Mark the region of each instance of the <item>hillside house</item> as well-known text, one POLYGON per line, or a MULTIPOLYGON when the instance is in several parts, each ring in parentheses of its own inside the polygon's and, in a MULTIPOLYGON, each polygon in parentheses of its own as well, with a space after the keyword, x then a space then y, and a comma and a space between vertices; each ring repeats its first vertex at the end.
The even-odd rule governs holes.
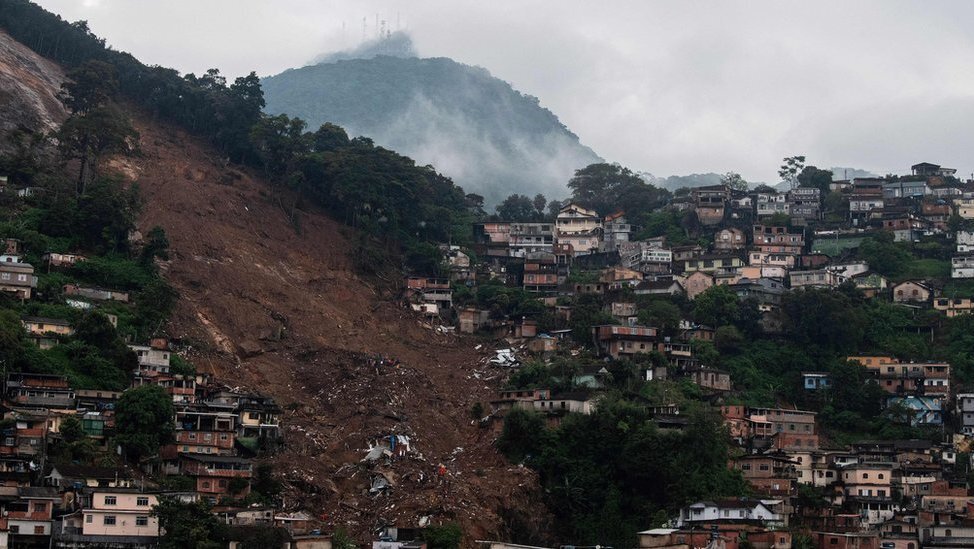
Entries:
POLYGON ((533 254, 544 253, 552 254, 554 243, 554 225, 550 223, 511 223, 508 243, 510 257, 523 258, 533 254))
POLYGON ((938 176, 942 177, 947 176, 952 176, 956 173, 956 169, 949 168, 945 168, 935 164, 926 162, 922 162, 911 166, 911 171, 914 176, 920 176, 927 177, 938 176))
POLYGON ((559 275, 559 267, 557 259, 554 254, 532 254, 525 260, 523 278, 523 285, 525 290, 531 292, 545 294, 550 294, 556 292, 561 279, 559 275))
POLYGON ((862 291, 865 296, 869 298, 875 297, 883 293, 887 290, 890 281, 884 276, 878 273, 872 272, 867 272, 855 275, 850 278, 856 288, 862 291))
POLYGON ((607 355, 615 359, 628 358, 638 354, 648 354, 655 349, 654 343, 658 337, 658 329, 651 327, 635 326, 600 325, 592 327, 594 343, 600 355, 607 355))
POLYGON ((74 330, 70 323, 64 320, 39 317, 24 317, 21 321, 27 333, 27 338, 41 349, 50 349, 59 343, 60 338, 64 337, 68 337, 74 334, 74 330))
POLYGON ((621 245, 629 241, 630 234, 632 230, 631 226, 626 219, 624 212, 620 211, 605 217, 603 224, 603 239, 599 246, 600 251, 613 251, 618 250, 621 245))
POLYGON ((633 288, 643 281, 644 277, 643 273, 630 269, 619 267, 611 267, 601 271, 599 275, 599 282, 605 285, 606 290, 615 290, 625 288, 633 288))
POLYGON ((213 502, 217 501, 221 497, 231 494, 231 484, 240 489, 235 492, 237 497, 246 496, 249 491, 249 480, 253 474, 252 461, 238 457, 197 454, 180 454, 180 469, 184 475, 192 477, 195 483, 195 490, 200 496, 213 502))
POLYGON ((63 288, 64 295, 81 297, 97 301, 106 301, 110 300, 124 302, 129 302, 129 293, 127 292, 94 287, 88 287, 71 284, 66 284, 63 288))
POLYGON ((715 233, 713 246, 715 251, 719 251, 724 252, 742 250, 746 245, 746 239, 743 231, 736 228, 724 228, 715 233))
POLYGON ((804 230, 800 228, 793 228, 782 226, 758 225, 752 227, 752 248, 762 252, 773 253, 788 253, 799 255, 804 251, 805 243, 804 230))
POLYGON ((449 280, 423 277, 406 277, 405 297, 411 302, 435 306, 437 315, 452 310, 452 288, 450 285, 449 280))
POLYGON ((102 467, 71 464, 57 464, 52 467, 50 474, 45 477, 46 483, 55 488, 70 489, 76 486, 87 488, 126 488, 131 487, 133 482, 130 474, 126 470, 107 467, 102 467))
POLYGON ((732 388, 731 377, 728 372, 711 368, 703 367, 697 368, 687 368, 687 377, 695 384, 706 390, 717 392, 729 392, 732 388))
POLYGON ((783 193, 771 192, 767 193, 756 193, 754 202, 756 215, 759 219, 773 216, 774 214, 790 215, 790 205, 787 199, 787 195, 783 193))
POLYGON ((698 502, 682 508, 676 523, 678 527, 685 527, 716 523, 757 521, 768 524, 782 523, 784 519, 781 515, 775 513, 760 501, 742 498, 723 500, 698 502))
POLYGON ((902 406, 910 415, 908 421, 911 426, 936 426, 943 425, 944 419, 942 404, 938 398, 924 396, 910 395, 908 396, 893 396, 888 398, 887 403, 888 406, 902 406))
POLYGON ((550 414, 561 415, 568 413, 574 413, 586 415, 591 415, 597 405, 596 400, 593 396, 585 392, 574 392, 572 393, 564 393, 553 395, 548 394, 532 401, 533 408, 538 411, 550 414))
POLYGON ((712 274, 701 271, 694 271, 683 276, 675 278, 682 287, 688 299, 693 300, 697 296, 705 291, 714 285, 714 278, 712 274))
POLYGON ((52 268, 67 267, 72 266, 78 263, 87 260, 85 256, 78 254, 73 254, 53 252, 48 252, 42 256, 42 260, 52 268))
POLYGON ((76 406, 76 395, 65 377, 51 374, 27 373, 10 373, 7 377, 5 387, 4 400, 9 406, 27 408, 69 410, 74 410, 76 406))
POLYGON ((159 503, 156 494, 140 492, 134 489, 104 489, 94 491, 90 499, 90 504, 75 513, 66 516, 60 521, 53 537, 55 547, 99 546, 104 547, 151 547, 157 543, 159 536, 159 520, 152 512, 152 508, 159 503))
POLYGON ((966 254, 964 255, 957 255, 951 258, 951 278, 957 279, 974 278, 974 254, 966 254))
POLYGON ((479 256, 487 258, 495 258, 508 257, 510 249, 511 222, 485 222, 474 224, 473 229, 474 234, 475 250, 479 256))
POLYGON ((730 189, 725 185, 715 185, 709 186, 696 187, 691 192, 692 197, 696 214, 701 225, 708 226, 716 225, 722 222, 725 216, 725 208, 730 198, 730 189))
POLYGON ((490 325, 489 311, 470 307, 465 307, 458 312, 458 317, 459 331, 462 333, 474 333, 490 325))
POLYGON ((905 281, 897 284, 892 287, 892 293, 893 301, 897 303, 929 303, 931 299, 935 294, 934 289, 922 281, 913 281, 905 281))
POLYGON ((945 203, 932 203, 924 202, 921 206, 921 219, 930 227, 938 231, 946 231, 948 227, 947 223, 953 211, 950 205, 945 203))
POLYGON ((927 183, 926 178, 920 179, 902 179, 890 181, 885 181, 882 185, 883 199, 888 200, 903 198, 911 198, 920 199, 927 195, 931 194, 931 190, 927 183))
POLYGON ((128 345, 128 348, 136 354, 139 367, 138 374, 142 376, 150 377, 158 375, 167 375, 170 371, 170 367, 171 353, 165 340, 154 341, 148 345, 128 345))
POLYGON ((59 503, 60 499, 56 491, 47 487, 25 487, 15 487, 12 491, 15 496, 12 501, 2 502, 2 513, 6 528, 9 533, 10 547, 48 547, 52 531, 52 519, 54 507, 59 503))
POLYGON ((738 255, 708 255, 710 254, 684 260, 683 259, 681 267, 682 272, 687 273, 695 271, 699 271, 708 273, 731 272, 741 268, 744 264, 743 260, 738 255))
POLYGON ((821 193, 820 189, 813 187, 798 187, 789 191, 786 196, 788 201, 789 209, 789 215, 794 225, 805 225, 809 222, 821 219, 821 193))
POLYGON ((177 452, 182 455, 191 454, 221 455, 226 456, 235 455, 235 443, 238 417, 236 413, 230 410, 222 410, 209 406, 203 407, 188 406, 176 410, 176 418, 175 447, 170 451, 170 455, 177 452))
POLYGON ((669 295, 674 296, 684 293, 683 287, 676 281, 672 279, 663 279, 661 280, 644 280, 637 285, 634 290, 634 295, 669 295))
POLYGON ((956 410, 959 421, 961 433, 969 436, 974 435, 974 393, 961 393, 956 396, 956 410))
POLYGON ((825 372, 802 372, 802 376, 803 386, 805 390, 815 391, 822 389, 828 389, 831 385, 831 379, 829 374, 825 372))
POLYGON ((974 231, 970 230, 959 230, 955 232, 955 237, 956 251, 962 254, 970 252, 974 252, 974 231))
POLYGON ((934 309, 945 313, 948 318, 963 314, 971 314, 974 310, 974 300, 967 298, 951 298, 939 297, 933 300, 934 309))
POLYGON ((765 267, 772 266, 781 268, 784 272, 796 268, 798 261, 798 256, 792 253, 782 252, 773 252, 751 251, 748 255, 748 260, 749 266, 756 267, 765 267))
POLYGON ((771 497, 789 497, 797 494, 797 463, 784 454, 758 454, 756 455, 746 455, 732 460, 731 465, 734 470, 740 471, 745 480, 760 494, 771 497))
POLYGON ((28 263, 9 261, 0 262, 0 291, 11 294, 16 298, 23 300, 27 300, 31 299, 33 289, 37 286, 38 279, 34 274, 34 267, 28 263))
POLYGON ((966 220, 974 219, 974 198, 957 197, 953 199, 954 210, 958 216, 966 220))
POLYGON ((603 229, 602 218, 593 210, 581 207, 573 202, 561 208, 556 218, 555 241, 560 244, 566 244, 571 245, 574 256, 590 254, 598 251, 603 229))
POLYGON ((830 270, 813 270, 811 271, 793 271, 789 273, 789 280, 791 288, 795 289, 800 288, 834 288, 840 285, 842 281, 841 276, 835 272, 830 270))

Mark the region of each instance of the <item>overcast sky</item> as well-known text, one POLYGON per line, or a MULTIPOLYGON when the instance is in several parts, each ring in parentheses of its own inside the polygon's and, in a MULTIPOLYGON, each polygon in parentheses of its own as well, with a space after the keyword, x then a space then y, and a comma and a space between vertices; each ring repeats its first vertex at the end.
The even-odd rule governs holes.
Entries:
POLYGON ((810 165, 858 167, 882 174, 908 172, 911 163, 929 161, 956 168, 967 178, 974 167, 974 1, 858 1, 716 0, 712 1, 434 0, 415 2, 388 0, 168 0, 164 2, 124 0, 39 0, 40 4, 72 21, 83 19, 114 48, 131 52, 145 62, 198 73, 215 66, 231 77, 255 71, 262 77, 303 65, 320 53, 358 45, 365 17, 369 36, 374 35, 376 14, 394 30, 397 22, 410 32, 422 57, 442 56, 483 67, 525 93, 539 97, 586 144, 608 160, 657 175, 739 171, 748 180, 774 182, 781 157, 804 153, 810 165))

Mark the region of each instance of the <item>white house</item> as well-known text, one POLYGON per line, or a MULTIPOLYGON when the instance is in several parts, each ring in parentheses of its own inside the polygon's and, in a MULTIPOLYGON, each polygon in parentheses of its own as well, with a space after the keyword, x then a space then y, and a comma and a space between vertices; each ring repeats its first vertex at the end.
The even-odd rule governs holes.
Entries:
POLYGON ((952 258, 951 278, 974 278, 974 254, 970 254, 968 255, 959 255, 952 258))
POLYGON ((780 514, 774 512, 761 501, 743 498, 741 499, 733 499, 698 502, 683 508, 677 521, 677 527, 683 528, 697 524, 720 521, 726 522, 733 521, 761 521, 775 523, 783 522, 780 514))

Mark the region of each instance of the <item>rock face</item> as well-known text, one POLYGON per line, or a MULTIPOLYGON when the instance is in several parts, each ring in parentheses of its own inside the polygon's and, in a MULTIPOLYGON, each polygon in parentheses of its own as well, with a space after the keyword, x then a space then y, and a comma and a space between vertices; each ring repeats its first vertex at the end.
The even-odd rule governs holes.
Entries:
MULTIPOLYGON (((196 367, 229 385, 259 391, 274 397, 283 407, 284 450, 268 459, 283 480, 288 505, 309 510, 326 521, 326 529, 343 527, 364 542, 382 525, 408 526, 460 522, 470 540, 505 535, 505 524, 516 519, 547 528, 535 473, 507 462, 492 445, 498 433, 473 421, 469 413, 476 402, 487 406, 504 380, 505 373, 488 365, 482 341, 434 331, 396 301, 396 293, 357 276, 352 264, 357 237, 351 229, 316 211, 301 212, 300 231, 291 225, 270 185, 251 171, 227 165, 219 153, 180 129, 158 123, 132 106, 122 105, 140 136, 140 156, 108 160, 105 166, 140 186, 144 201, 139 227, 143 234, 156 225, 164 228, 171 244, 170 259, 159 267, 180 296, 165 335, 187 347, 196 367), (371 448, 388 440, 392 434, 409 443, 373 461, 363 459, 371 448), (376 367, 377 354, 393 360, 393 365, 376 367)), ((55 98, 64 72, 0 33, 0 118, 7 128, 22 124, 33 130, 50 130, 66 115, 55 98)))
POLYGON ((48 131, 54 129, 66 118, 67 114, 57 95, 61 84, 65 79, 64 73, 59 66, 38 55, 12 38, 0 29, 0 152, 6 152, 11 145, 9 138, 10 133, 21 127, 37 131, 48 131))

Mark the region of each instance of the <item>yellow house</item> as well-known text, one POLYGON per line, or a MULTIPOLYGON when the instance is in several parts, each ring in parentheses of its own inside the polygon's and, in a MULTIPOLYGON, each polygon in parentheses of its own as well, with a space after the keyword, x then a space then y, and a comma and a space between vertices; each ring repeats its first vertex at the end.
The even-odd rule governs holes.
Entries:
POLYGON ((64 320, 39 317, 23 317, 22 324, 27 331, 32 335, 45 335, 54 334, 60 336, 68 336, 73 335, 74 330, 70 323, 64 320))

